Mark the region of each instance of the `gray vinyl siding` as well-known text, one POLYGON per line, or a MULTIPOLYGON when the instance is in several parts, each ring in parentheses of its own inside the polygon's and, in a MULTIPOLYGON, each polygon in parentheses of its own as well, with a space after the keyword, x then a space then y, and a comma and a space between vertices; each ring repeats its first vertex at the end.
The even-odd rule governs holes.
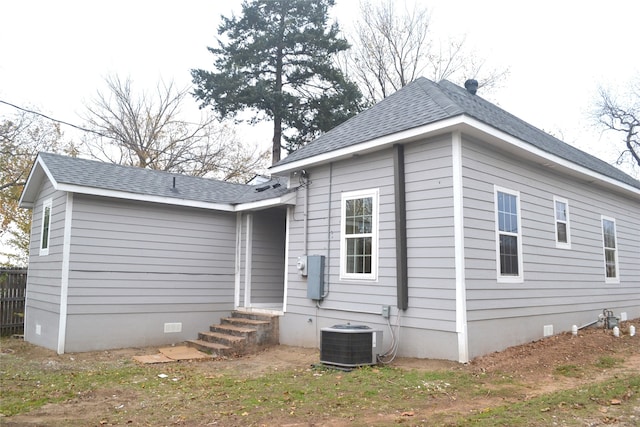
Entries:
MULTIPOLYGON (((296 205, 290 212, 288 298, 287 312, 281 322, 281 343, 318 347, 319 331, 322 327, 348 322, 361 323, 384 330, 385 345, 391 342, 385 320, 380 316, 382 305, 392 306, 392 323, 397 321, 395 238, 395 217, 392 150, 385 150, 309 170, 311 185, 298 190, 296 205), (376 281, 340 280, 340 247, 341 193, 370 189, 379 189, 378 275, 376 281), (295 267, 297 257, 305 253, 304 244, 305 193, 308 189, 307 235, 308 247, 306 254, 325 255, 325 298, 317 305, 307 298, 307 279, 300 276, 295 267)), ((455 284, 453 226, 453 212, 450 135, 446 135, 436 139, 407 145, 405 153, 407 205, 409 292, 409 309, 402 313, 403 333, 409 338, 400 341, 400 354, 408 356, 431 357, 450 357, 457 352, 455 329, 455 284)))
POLYGON ((318 346, 319 328, 347 322, 371 324, 371 320, 380 321, 380 316, 370 316, 380 312, 381 304, 391 305, 395 303, 395 284, 393 194, 393 174, 390 151, 386 151, 308 170, 311 182, 308 186, 299 188, 295 207, 290 208, 289 219, 288 288, 287 311, 280 324, 280 341, 284 344, 318 346), (378 273, 376 281, 340 280, 340 252, 341 192, 379 188, 379 246, 378 273), (307 298, 307 278, 300 276, 296 268, 297 257, 305 255, 325 255, 325 298, 316 306, 316 302, 307 298), (308 197, 307 226, 307 251, 304 247, 305 197, 308 197))
POLYGON ((233 309, 233 300, 235 257, 235 215, 204 210, 80 195, 74 196, 74 206, 71 240, 66 351, 80 351, 121 347, 166 344, 195 338, 199 330, 203 330, 233 309), (182 323, 182 332, 164 333, 164 323, 182 323))
POLYGON ((463 168, 467 310, 471 357, 542 337, 544 325, 553 325, 555 333, 595 320, 604 308, 612 309, 617 315, 626 311, 629 317, 640 317, 640 200, 621 195, 548 168, 497 152, 476 141, 465 139, 463 147, 463 168), (496 269, 496 245, 494 211, 494 185, 520 192, 524 282, 520 283, 498 283, 496 269), (615 218, 618 238, 620 284, 605 284, 601 215, 615 218), (569 202, 571 249, 556 248, 553 196, 565 198, 569 202))
POLYGON ((25 339, 30 342, 51 349, 56 349, 58 341, 61 283, 61 275, 64 229, 67 193, 55 190, 49 181, 45 180, 34 207, 32 215, 32 225, 29 251, 30 255, 29 260, 27 284, 27 292, 25 312, 25 339), (52 199, 50 226, 49 251, 48 255, 39 256, 41 241, 43 202, 50 198, 52 199), (36 334, 36 325, 40 325, 40 335, 36 334))
POLYGON ((268 304, 275 308, 282 307, 284 295, 284 287, 285 227, 286 223, 284 209, 272 209, 274 210, 259 211, 254 213, 252 244, 252 265, 251 304, 268 304))
POLYGON ((451 135, 446 136, 423 144, 413 144, 405 147, 405 160, 408 258, 409 292, 409 308, 403 321, 405 325, 420 328, 432 329, 449 332, 455 332, 455 254, 453 220, 452 163, 451 135))

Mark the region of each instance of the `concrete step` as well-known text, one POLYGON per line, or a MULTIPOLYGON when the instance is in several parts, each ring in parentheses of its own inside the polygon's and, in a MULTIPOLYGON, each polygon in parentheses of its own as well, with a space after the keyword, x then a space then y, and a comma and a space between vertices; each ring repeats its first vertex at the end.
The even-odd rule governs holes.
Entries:
POLYGON ((231 317, 236 318, 244 318, 253 320, 257 320, 271 322, 279 320, 279 316, 265 313, 259 313, 243 311, 234 311, 231 313, 231 317))
POLYGON ((223 333, 231 335, 240 336, 247 336, 253 333, 254 334, 256 333, 256 329, 252 327, 248 327, 238 326, 231 324, 219 324, 217 325, 211 325, 209 329, 212 332, 216 332, 223 333))
POLYGON ((225 333, 216 332, 208 331, 198 333, 198 339, 204 341, 221 344, 232 347, 239 345, 247 341, 246 336, 242 336, 232 335, 225 333))
POLYGON ((198 333, 198 339, 186 341, 188 345, 218 357, 235 357, 256 352, 279 343, 279 316, 257 313, 234 311, 230 317, 221 318, 219 325, 211 325, 208 331, 198 333))
POLYGON ((190 340, 186 341, 187 345, 188 345, 197 349, 200 351, 210 354, 216 357, 232 357, 236 354, 233 348, 219 343, 215 343, 202 340, 198 339, 199 340, 190 340))
POLYGON ((267 320, 258 320, 241 317, 228 317, 220 319, 222 324, 230 324, 238 326, 253 327, 265 326, 272 324, 267 320))
POLYGON ((251 319, 243 317, 229 317, 221 319, 221 325, 225 326, 229 325, 246 328, 253 328, 257 331, 249 338, 250 343, 260 347, 275 345, 279 344, 279 340, 278 317, 271 319, 272 321, 251 319))

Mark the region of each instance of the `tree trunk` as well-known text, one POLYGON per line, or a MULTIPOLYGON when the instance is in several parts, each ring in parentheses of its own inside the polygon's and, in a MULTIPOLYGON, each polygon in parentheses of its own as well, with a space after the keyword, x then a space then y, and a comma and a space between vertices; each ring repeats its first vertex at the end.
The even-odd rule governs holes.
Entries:
POLYGON ((272 143, 272 164, 276 164, 280 160, 281 156, 281 147, 282 125, 282 120, 280 116, 274 114, 274 133, 272 143))

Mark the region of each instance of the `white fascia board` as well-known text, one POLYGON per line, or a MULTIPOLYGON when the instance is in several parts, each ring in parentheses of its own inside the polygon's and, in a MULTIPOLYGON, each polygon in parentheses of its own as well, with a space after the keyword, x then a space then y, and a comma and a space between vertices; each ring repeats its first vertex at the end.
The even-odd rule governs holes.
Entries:
POLYGON ((296 194, 295 192, 291 192, 279 197, 275 198, 267 199, 261 201, 239 204, 235 206, 235 211, 238 212, 249 211, 269 208, 270 207, 286 205, 295 205, 296 194))
POLYGON ((557 165, 570 170, 576 173, 640 196, 640 189, 634 187, 579 165, 553 154, 540 149, 520 139, 466 115, 460 115, 451 118, 388 135, 341 149, 325 153, 271 168, 270 170, 273 174, 290 172, 333 161, 369 151, 374 151, 398 143, 402 143, 451 131, 457 127, 465 133, 492 137, 496 145, 505 144, 532 154, 532 155, 549 163, 557 165))
POLYGON ((140 201, 165 204, 198 208, 230 212, 234 211, 233 205, 229 204, 213 203, 168 197, 139 194, 112 190, 89 187, 67 184, 54 184, 54 188, 57 190, 89 195, 117 198, 120 199, 140 201))
POLYGON ((325 153, 278 166, 269 169, 272 174, 284 173, 302 169, 314 165, 334 161, 341 158, 348 157, 368 151, 374 151, 394 144, 407 142, 421 137, 427 134, 436 133, 444 133, 460 123, 460 117, 458 116, 410 129, 384 136, 337 150, 325 153))
POLYGON ((640 189, 634 187, 584 167, 553 154, 540 149, 522 140, 468 116, 462 116, 461 124, 464 125, 463 130, 472 135, 478 132, 491 136, 521 150, 528 152, 535 156, 548 162, 571 170, 581 175, 590 177, 594 180, 602 182, 612 186, 617 187, 640 196, 640 189))
POLYGON ((25 200, 25 196, 33 192, 37 195, 40 183, 34 184, 32 180, 41 178, 43 173, 46 176, 55 188, 57 184, 49 170, 39 155, 30 172, 21 195, 18 206, 22 208, 33 209, 36 200, 25 200), (31 189, 32 185, 39 185, 37 189, 31 189))

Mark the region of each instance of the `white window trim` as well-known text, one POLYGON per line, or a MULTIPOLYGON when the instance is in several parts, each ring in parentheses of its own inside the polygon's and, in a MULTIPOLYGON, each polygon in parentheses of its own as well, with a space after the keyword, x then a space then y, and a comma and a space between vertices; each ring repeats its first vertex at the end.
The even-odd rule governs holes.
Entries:
POLYGON ((620 273, 618 251, 619 253, 619 243, 617 237, 617 226, 616 221, 614 218, 602 215, 601 214, 600 228, 601 228, 603 255, 604 271, 605 283, 610 284, 620 284, 620 273), (605 220, 612 222, 614 226, 615 253, 614 253, 616 277, 607 277, 606 268, 606 251, 604 235, 604 228, 603 224, 605 220))
POLYGON ((379 251, 378 250, 378 238, 379 232, 378 228, 379 220, 379 211, 378 207, 379 203, 379 189, 374 189, 362 190, 342 193, 341 197, 340 242, 340 280, 360 280, 377 281, 379 251), (345 222, 346 202, 348 200, 361 198, 372 197, 372 248, 371 273, 347 273, 345 260, 346 256, 346 235, 345 230, 346 226, 345 222))
POLYGON ((52 211, 52 199, 50 198, 43 201, 42 208, 42 214, 40 230, 39 251, 39 256, 45 256, 49 254, 49 250, 51 241, 51 237, 52 211), (42 248, 45 242, 44 228, 45 226, 45 212, 48 207, 49 211, 49 217, 48 230, 46 236, 46 248, 42 248))
POLYGON ((556 245, 557 248, 567 249, 571 249, 571 238, 570 215, 570 209, 568 200, 560 197, 555 196, 553 197, 554 219, 554 229, 556 245), (557 202, 564 203, 566 207, 566 221, 562 221, 558 220, 556 206, 557 202), (560 242, 558 234, 558 222, 564 222, 566 225, 567 242, 560 242))
POLYGON ((496 260, 496 265, 497 283, 523 283, 524 279, 523 264, 522 237, 521 205, 520 202, 520 192, 494 185, 494 208, 495 230, 496 260), (502 275, 500 270, 500 234, 504 234, 517 236, 518 242, 517 248, 518 252, 518 276, 508 275, 502 275), (516 233, 500 232, 499 227, 498 198, 498 192, 516 196, 516 203, 518 227, 518 232, 516 233))

